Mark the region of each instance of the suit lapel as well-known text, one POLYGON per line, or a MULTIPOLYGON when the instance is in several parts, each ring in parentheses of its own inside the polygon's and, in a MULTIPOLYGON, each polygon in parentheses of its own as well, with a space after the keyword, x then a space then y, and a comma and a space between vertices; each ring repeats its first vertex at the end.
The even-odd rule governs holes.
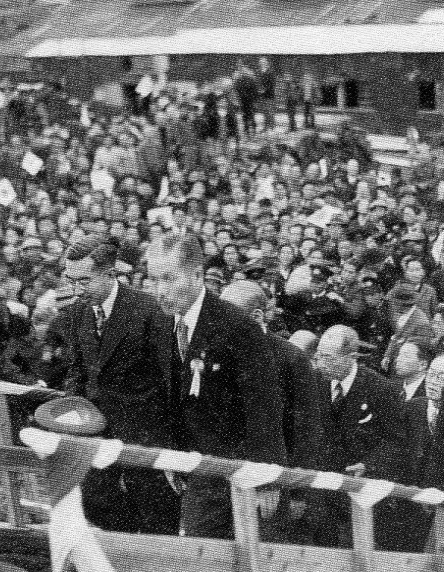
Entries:
POLYGON ((367 400, 366 396, 367 394, 366 381, 364 372, 359 367, 354 381, 346 397, 345 404, 345 418, 353 424, 355 424, 357 418, 359 418, 361 414, 361 407, 367 400))
POLYGON ((159 313, 159 318, 156 326, 157 330, 158 352, 159 364, 163 373, 163 377, 169 401, 171 397, 171 377, 172 355, 173 334, 174 328, 174 319, 172 316, 168 316, 159 313))
POLYGON ((99 363, 99 367, 102 368, 111 356, 119 342, 126 334, 131 323, 132 315, 135 310, 131 297, 125 288, 119 284, 117 296, 111 314, 107 320, 104 328, 101 343, 99 363))

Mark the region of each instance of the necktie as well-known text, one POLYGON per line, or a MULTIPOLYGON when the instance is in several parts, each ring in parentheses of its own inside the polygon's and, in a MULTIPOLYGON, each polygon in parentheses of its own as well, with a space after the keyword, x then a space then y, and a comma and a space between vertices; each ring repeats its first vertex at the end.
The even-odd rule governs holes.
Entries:
POLYGON ((400 398, 402 402, 405 402, 407 399, 406 389, 405 391, 404 387, 400 393, 400 398))
POLYGON ((104 328, 106 319, 106 316, 104 310, 102 306, 98 306, 96 309, 95 313, 96 319, 96 329, 98 337, 101 338, 103 333, 104 328))
POLYGON ((335 409, 340 404, 345 397, 343 389, 343 387, 340 381, 337 381, 333 391, 332 394, 332 405, 335 409))
POLYGON ((182 361, 184 361, 187 353, 189 344, 188 339, 188 327, 184 320, 181 316, 176 327, 176 332, 178 344, 179 351, 182 361))

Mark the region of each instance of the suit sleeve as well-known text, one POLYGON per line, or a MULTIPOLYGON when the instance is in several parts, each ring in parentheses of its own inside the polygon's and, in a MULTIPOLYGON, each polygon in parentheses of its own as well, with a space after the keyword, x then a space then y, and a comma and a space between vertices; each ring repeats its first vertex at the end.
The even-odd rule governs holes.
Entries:
POLYGON ((246 445, 246 457, 252 461, 269 463, 286 464, 286 457, 283 430, 283 403, 282 392, 278 384, 278 374, 273 354, 265 335, 256 326, 248 324, 239 329, 238 345, 237 349, 238 357, 238 381, 244 405, 246 445))
POLYGON ((403 480, 405 473, 407 460, 406 453, 406 439, 404 417, 404 407, 395 389, 390 386, 385 380, 381 380, 375 388, 376 404, 375 412, 378 416, 377 423, 377 433, 375 437, 375 446, 363 460, 366 467, 366 476, 394 480, 403 480))
POLYGON ((67 358, 67 374, 63 384, 63 388, 67 395, 72 396, 79 396, 86 397, 86 388, 88 377, 86 368, 84 364, 77 334, 78 328, 77 320, 75 319, 74 310, 67 318, 65 326, 65 335, 67 358))

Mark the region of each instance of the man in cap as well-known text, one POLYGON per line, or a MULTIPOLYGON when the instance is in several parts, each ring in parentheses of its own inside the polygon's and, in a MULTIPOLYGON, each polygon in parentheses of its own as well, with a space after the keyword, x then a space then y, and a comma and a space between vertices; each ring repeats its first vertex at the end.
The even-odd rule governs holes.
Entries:
POLYGON ((286 296, 283 300, 283 306, 288 329, 292 333, 299 329, 305 329, 311 331, 319 336, 327 329, 334 324, 342 323, 345 318, 345 314, 342 300, 338 295, 333 292, 329 292, 328 280, 332 275, 332 271, 324 266, 314 266, 312 270, 312 275, 310 283, 310 290, 295 294, 286 296))
MULTIPOLYGON (((221 294, 221 299, 231 303, 246 312, 251 318, 257 322, 263 331, 275 357, 278 371, 278 379, 284 398, 284 415, 283 419, 284 435, 287 452, 287 460, 290 467, 300 467, 310 469, 320 468, 320 461, 324 438, 319 408, 319 400, 315 378, 307 356, 293 344, 268 331, 265 318, 268 302, 266 294, 258 284, 251 281, 245 280, 228 285, 221 294)), ((289 540, 296 543, 296 537, 289 538, 295 532, 288 530, 286 534, 282 528, 280 535, 284 534, 284 538, 273 538, 280 541, 289 540)), ((295 499, 301 499, 299 492, 290 496, 295 499)), ((280 529, 285 522, 280 522, 280 529)))
MULTIPOLYGON (((68 348, 71 355, 71 362, 65 385, 67 394, 85 397, 95 405, 107 420, 107 437, 120 439, 124 442, 163 447, 170 446, 168 423, 165 411, 166 389, 159 383, 160 371, 158 362, 154 322, 159 312, 156 302, 147 294, 130 289, 116 280, 115 265, 119 249, 118 240, 87 237, 68 248, 66 255, 65 280, 73 286, 80 300, 67 308, 64 320, 68 348)), ((83 483, 83 499, 87 516, 94 524, 110 530, 166 534, 178 534, 179 502, 163 473, 139 468, 128 469, 112 466, 102 471, 92 469, 83 483)))
MULTIPOLYGON (((316 365, 321 374, 320 385, 320 396, 321 410, 327 442, 326 455, 326 470, 344 473, 349 475, 392 480, 398 478, 402 474, 403 464, 404 429, 399 398, 396 388, 373 371, 358 363, 359 337, 354 329, 341 325, 337 325, 330 328, 321 336, 315 356, 316 365)), ((342 494, 330 493, 328 497, 325 526, 318 532, 324 543, 330 545, 348 545, 351 539, 349 504, 342 494)))
POLYGON ((433 342, 435 335, 430 322, 426 315, 416 306, 417 294, 414 286, 408 283, 399 283, 392 291, 392 311, 390 317, 394 327, 394 333, 390 340, 381 365, 382 369, 386 372, 391 371, 398 352, 401 346, 406 342, 417 342, 422 344, 431 346, 433 342))

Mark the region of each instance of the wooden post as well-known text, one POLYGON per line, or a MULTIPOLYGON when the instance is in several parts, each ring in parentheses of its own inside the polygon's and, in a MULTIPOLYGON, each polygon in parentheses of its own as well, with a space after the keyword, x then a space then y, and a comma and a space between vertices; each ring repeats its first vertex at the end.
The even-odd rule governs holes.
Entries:
POLYGON ((364 508, 357 503, 351 495, 352 516, 353 546, 354 558, 357 570, 361 572, 372 572, 375 570, 374 559, 374 542, 373 519, 373 511, 372 507, 368 508, 364 508))
POLYGON ((257 500, 257 494, 255 489, 241 489, 231 484, 231 492, 233 516, 235 533, 235 539, 239 565, 239 572, 261 572, 261 559, 259 541, 259 534, 257 509, 258 505, 257 500))
MULTIPOLYGON (((8 509, 8 522, 15 527, 24 527, 26 524, 24 516, 24 512, 20 504, 20 480, 17 472, 1 471, 0 473, 7 497, 8 509)), ((12 446, 13 444, 10 418, 6 395, 0 393, 0 445, 12 446)))

